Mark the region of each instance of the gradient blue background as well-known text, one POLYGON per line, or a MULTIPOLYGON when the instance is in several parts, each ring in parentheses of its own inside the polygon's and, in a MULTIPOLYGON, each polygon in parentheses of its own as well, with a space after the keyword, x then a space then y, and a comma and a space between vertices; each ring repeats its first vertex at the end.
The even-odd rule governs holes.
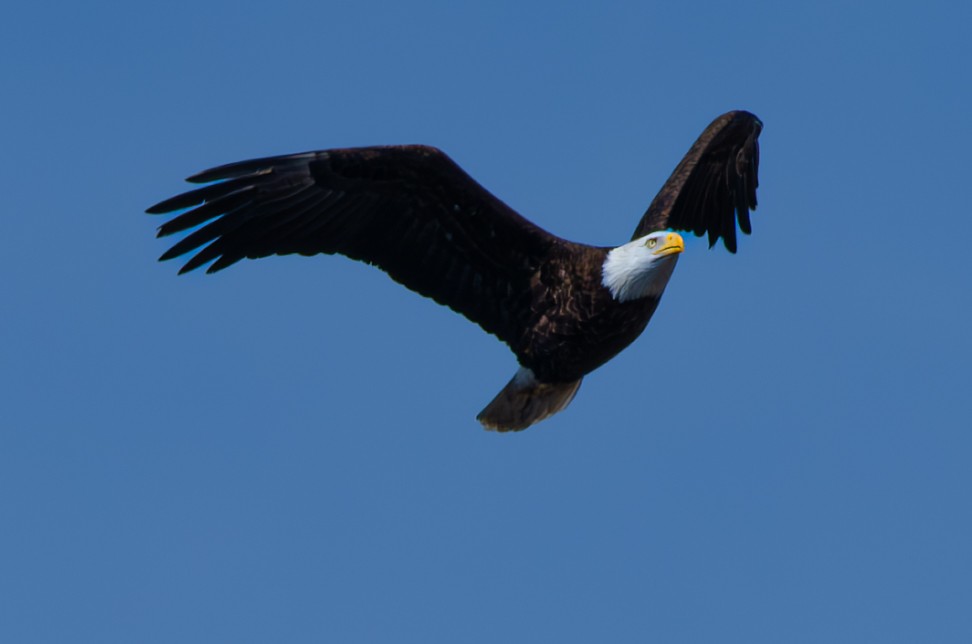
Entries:
POLYGON ((960 2, 742 3, 272 3, 253 10, 240 3, 20 3, 5 9, 0 34, 3 126, 0 130, 0 642, 972 642, 972 485, 970 235, 971 8, 960 2), (678 160, 714 116, 739 107, 763 118, 760 206, 736 257, 692 237, 655 319, 639 342, 586 380, 570 410, 523 434, 483 432, 473 417, 515 371, 509 350, 462 318, 405 290, 374 269, 339 258, 283 258, 244 263, 216 276, 175 277, 177 265, 154 262, 165 248, 143 208, 184 188, 181 178, 211 165, 257 156, 339 146, 422 142, 442 147, 490 190, 539 224, 569 239, 607 245, 623 242, 678 160))

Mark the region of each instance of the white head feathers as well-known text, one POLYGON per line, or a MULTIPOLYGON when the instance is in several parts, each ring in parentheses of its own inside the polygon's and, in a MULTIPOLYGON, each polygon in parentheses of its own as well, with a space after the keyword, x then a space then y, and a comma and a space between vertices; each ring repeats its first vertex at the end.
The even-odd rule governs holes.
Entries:
POLYGON ((609 252, 602 268, 602 284, 609 289, 613 297, 620 302, 624 302, 648 296, 660 296, 667 284, 677 262, 678 254, 684 250, 683 239, 676 233, 663 231, 650 234, 613 249, 609 252))

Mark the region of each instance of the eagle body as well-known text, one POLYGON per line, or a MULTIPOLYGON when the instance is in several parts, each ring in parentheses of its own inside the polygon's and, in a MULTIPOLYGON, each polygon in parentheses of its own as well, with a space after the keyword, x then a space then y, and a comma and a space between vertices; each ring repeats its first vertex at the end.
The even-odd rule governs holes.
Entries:
POLYGON ((289 254, 339 254, 377 266, 402 285, 457 311, 506 343, 516 356, 521 368, 477 418, 488 428, 503 431, 523 429, 568 406, 584 376, 614 357, 644 331, 658 304, 684 245, 675 229, 708 235, 710 247, 721 237, 730 253, 736 251, 736 229, 750 233, 749 211, 756 207, 759 119, 742 111, 724 114, 709 125, 676 168, 640 221, 630 242, 611 249, 563 240, 533 224, 483 188, 440 150, 422 145, 334 149, 250 160, 217 167, 187 179, 207 185, 156 204, 147 210, 153 214, 179 212, 158 229, 159 236, 188 232, 159 259, 165 260, 195 252, 179 273, 209 264, 207 272, 219 271, 244 258, 289 254))
POLYGON ((528 368, 544 381, 568 381, 578 379, 605 363, 636 339, 645 328, 660 299, 660 294, 623 302, 617 300, 603 283, 603 267, 610 249, 579 246, 560 253, 540 267, 531 281, 531 314, 522 336, 512 348, 522 365, 528 368))

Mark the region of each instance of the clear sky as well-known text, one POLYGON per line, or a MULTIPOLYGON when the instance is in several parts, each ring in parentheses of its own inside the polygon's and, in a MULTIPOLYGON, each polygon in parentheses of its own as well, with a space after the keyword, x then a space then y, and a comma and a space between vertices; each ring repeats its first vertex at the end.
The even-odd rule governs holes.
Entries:
POLYGON ((970 165, 972 93, 969 3, 577 2, 280 2, 256 4, 196 2, 15 3, 0 22, 0 198, 0 642, 972 642, 972 342, 970 165), (485 433, 473 418, 516 370, 508 349, 465 319, 402 288, 374 269, 338 257, 278 258, 242 263, 216 276, 178 276, 144 208, 185 188, 181 178, 213 165, 258 156, 351 145, 424 142, 444 149, 485 186, 539 225, 570 239, 605 245, 626 242, 647 204, 700 131, 718 114, 741 107, 763 118, 760 205, 735 257, 692 236, 653 322, 633 347, 589 377, 568 411, 522 434, 485 433))

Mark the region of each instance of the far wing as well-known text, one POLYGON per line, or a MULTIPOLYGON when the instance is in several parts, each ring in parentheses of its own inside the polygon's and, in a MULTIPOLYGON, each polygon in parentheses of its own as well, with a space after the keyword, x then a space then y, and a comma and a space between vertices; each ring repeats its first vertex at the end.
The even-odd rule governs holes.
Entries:
POLYGON ((195 253, 181 269, 180 274, 212 262, 207 272, 219 271, 244 258, 259 258, 267 255, 337 253, 378 266, 403 285, 456 310, 508 343, 515 342, 529 312, 530 278, 551 247, 560 240, 526 220, 479 185, 441 151, 427 146, 391 146, 337 149, 243 161, 208 170, 187 179, 191 182, 211 184, 164 201, 148 209, 153 215, 195 207, 174 217, 158 229, 160 237, 198 227, 159 258, 166 261, 190 252, 195 253))
POLYGON ((749 212, 757 207, 756 194, 759 158, 758 139, 763 124, 755 115, 744 111, 733 111, 720 116, 706 128, 679 164, 649 207, 639 224, 632 239, 660 230, 669 229, 692 231, 697 237, 707 233, 710 247, 721 237, 730 253, 736 251, 736 224, 745 235, 751 232, 749 212))

